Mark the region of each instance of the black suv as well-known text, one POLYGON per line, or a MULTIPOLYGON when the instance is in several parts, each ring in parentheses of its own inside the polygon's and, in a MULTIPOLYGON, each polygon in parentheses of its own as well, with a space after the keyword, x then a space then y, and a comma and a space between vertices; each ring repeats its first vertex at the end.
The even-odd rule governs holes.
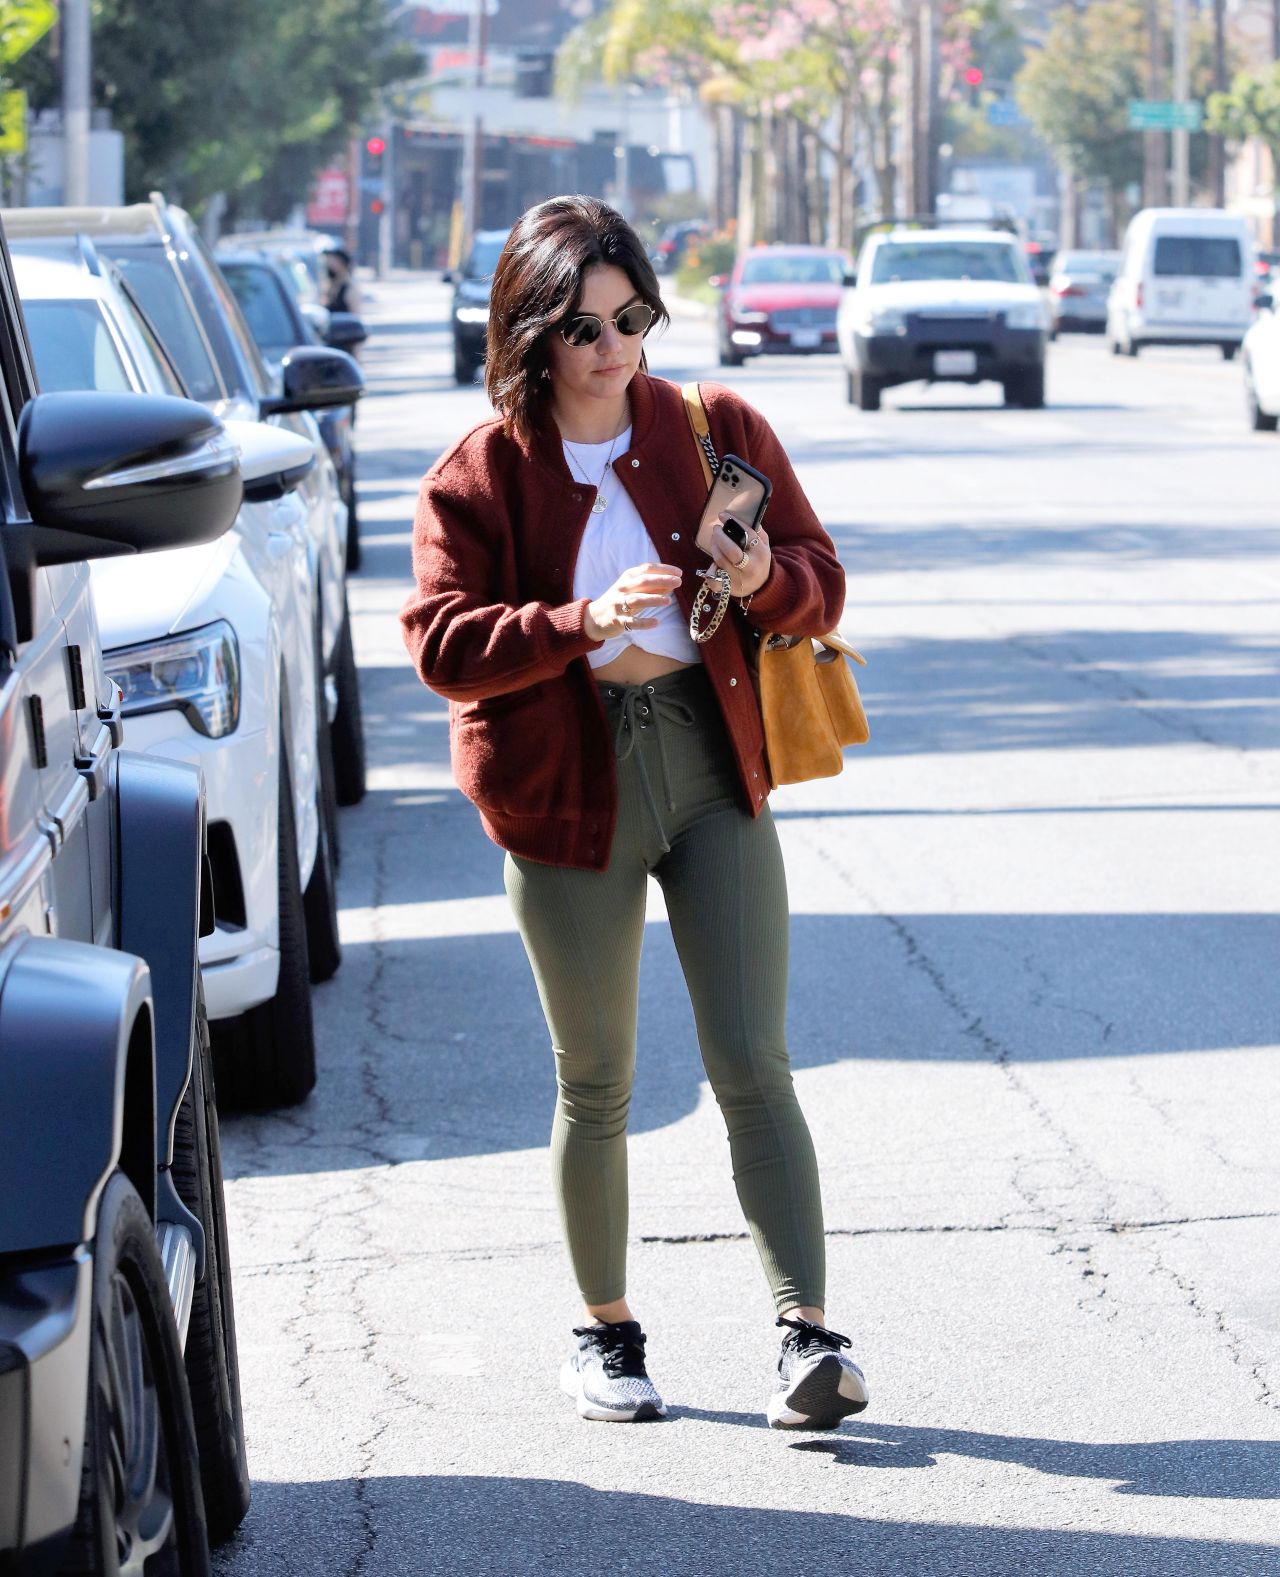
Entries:
POLYGON ((194 401, 132 393, 38 393, 6 241, 0 231, 0 1572, 209 1571, 209 1544, 230 1536, 249 1504, 217 1121, 197 949, 199 933, 212 926, 202 781, 197 769, 121 750, 120 692, 103 668, 86 559, 211 541, 232 525, 243 493, 237 454, 216 415, 194 401))
POLYGON ((485 359, 488 316, 493 274, 509 233, 505 230, 476 231, 467 259, 457 273, 445 271, 443 281, 454 285, 451 313, 455 381, 459 384, 471 384, 485 359))

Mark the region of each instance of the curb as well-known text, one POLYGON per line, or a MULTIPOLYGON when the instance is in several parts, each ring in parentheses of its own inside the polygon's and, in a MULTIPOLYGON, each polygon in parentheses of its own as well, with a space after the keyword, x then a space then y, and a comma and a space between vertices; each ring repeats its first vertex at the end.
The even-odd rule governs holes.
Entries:
POLYGON ((709 320, 714 316, 714 309, 706 304, 674 293, 668 294, 663 290, 662 300, 672 318, 681 318, 709 320))

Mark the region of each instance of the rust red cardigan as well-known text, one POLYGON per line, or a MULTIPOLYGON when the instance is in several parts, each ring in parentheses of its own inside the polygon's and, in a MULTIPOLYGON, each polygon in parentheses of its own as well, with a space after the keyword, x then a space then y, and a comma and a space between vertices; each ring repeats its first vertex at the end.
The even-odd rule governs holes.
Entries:
MULTIPOLYGON (((616 782, 612 744, 586 654, 599 646, 583 632, 586 599, 571 595, 576 555, 596 492, 571 476, 554 424, 527 444, 505 435, 497 419, 482 422, 439 458, 421 483, 412 544, 416 588, 400 612, 405 644, 424 683, 449 700, 451 761, 458 786, 478 807, 486 833, 502 848, 536 861, 600 871, 608 864, 616 817, 616 782)), ((708 383, 701 388, 717 452, 735 453, 766 474, 774 486, 765 524, 773 548, 770 577, 751 602, 748 621, 757 629, 801 635, 820 635, 836 626, 843 606, 846 579, 834 548, 799 486, 784 450, 763 417, 732 390, 708 383)), ((693 573, 708 562, 693 541, 707 487, 678 386, 639 372, 631 383, 632 446, 612 463, 653 541, 653 558, 686 571, 676 598, 687 617, 701 581, 693 573)), ((701 654, 733 746, 745 807, 756 815, 768 792, 761 722, 749 671, 749 649, 756 637, 735 604, 701 654)))

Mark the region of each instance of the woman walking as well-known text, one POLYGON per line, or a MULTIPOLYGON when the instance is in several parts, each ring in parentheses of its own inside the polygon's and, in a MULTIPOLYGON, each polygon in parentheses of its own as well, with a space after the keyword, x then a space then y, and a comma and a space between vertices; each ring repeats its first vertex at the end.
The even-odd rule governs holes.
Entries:
POLYGON ((585 1418, 620 1422, 661 1417, 667 1409, 646 1371, 645 1338, 626 1298, 627 1120, 635 1055, 639 963, 649 875, 661 884, 710 1082, 728 1128, 735 1184, 785 1332, 767 1418, 774 1427, 828 1428, 867 1405, 867 1386, 844 1337, 826 1327, 823 1214, 813 1146, 793 1089, 785 1038, 788 914, 784 869, 768 806, 762 726, 748 668, 757 630, 812 636, 835 627, 844 601, 844 573, 776 438, 760 414, 730 390, 709 384, 703 392, 716 449, 741 456, 773 481, 769 520, 740 547, 717 526, 711 552, 738 603, 705 645, 690 639, 689 619, 706 557, 693 541, 707 488, 678 387, 647 375, 642 338, 666 313, 642 243, 617 212, 594 198, 561 196, 530 209, 514 226, 494 273, 485 384, 496 413, 442 455, 423 481, 414 530, 415 589, 401 613, 405 640, 422 680, 449 700, 452 767, 490 837, 506 850, 505 881, 551 1034, 558 1088, 550 1151, 564 1234, 586 1315, 560 1379, 585 1418))

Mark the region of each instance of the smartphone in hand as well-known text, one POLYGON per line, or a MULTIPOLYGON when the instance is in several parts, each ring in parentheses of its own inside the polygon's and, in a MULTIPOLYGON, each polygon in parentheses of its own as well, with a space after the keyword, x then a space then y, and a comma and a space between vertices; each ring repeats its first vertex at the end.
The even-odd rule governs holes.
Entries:
POLYGON ((745 547, 749 533, 761 524, 772 490, 769 479, 735 455, 729 454, 722 457, 707 497, 696 535, 697 545, 710 556, 711 533, 717 524, 723 524, 725 532, 741 548, 745 547), (719 515, 727 511, 733 518, 727 522, 720 522, 719 515))

